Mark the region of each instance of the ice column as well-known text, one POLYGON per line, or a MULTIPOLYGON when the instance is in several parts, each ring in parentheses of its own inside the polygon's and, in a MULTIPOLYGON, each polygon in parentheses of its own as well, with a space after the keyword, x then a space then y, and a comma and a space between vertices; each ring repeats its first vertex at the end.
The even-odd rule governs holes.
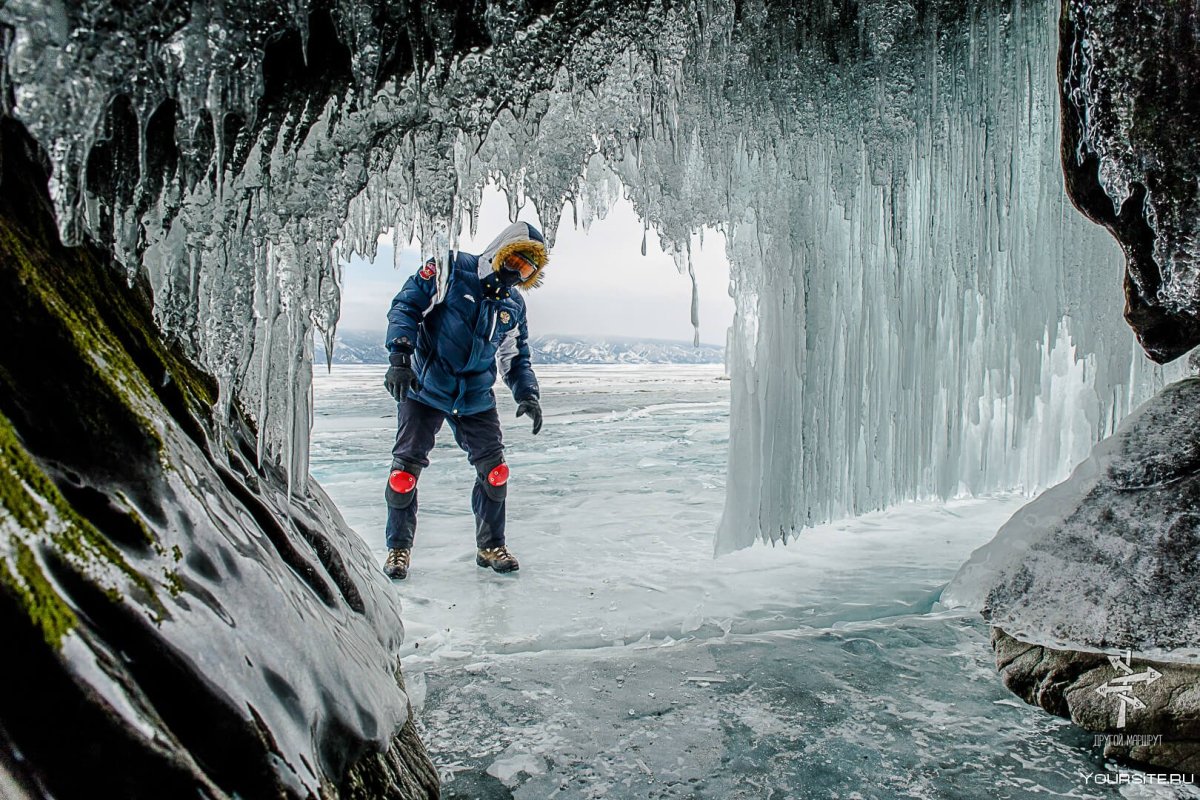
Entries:
MULTIPOLYGON (((717 551, 789 537, 809 524, 910 498, 1046 485, 1060 478, 1162 377, 1137 355, 1120 313, 1120 254, 1105 233, 1083 219, 1065 199, 1058 153, 1056 3, 986 0, 970 4, 899 0, 614 4, 534 15, 522 4, 492 4, 480 21, 433 0, 416 16, 396 6, 337 4, 327 16, 298 14, 294 3, 264 1, 233 17, 197 5, 192 15, 90 30, 91 16, 55 17, 44 3, 12 0, 0 12, 15 32, 5 38, 4 68, 16 115, 46 147, 54 166, 52 192, 65 236, 97 238, 152 285, 159 322, 220 378, 224 403, 239 403, 259 421, 259 460, 296 476, 306 473, 312 330, 331 336, 338 317, 338 255, 371 251, 384 228, 420 238, 426 254, 442 258, 463 225, 474 226, 482 185, 494 178, 508 191, 514 214, 524 201, 537 206, 551 242, 565 206, 584 225, 623 191, 685 269, 692 233, 712 225, 725 234, 737 298, 728 356, 733 385, 728 495, 717 551), (396 66, 398 30, 417 43, 396 66), (305 53, 270 70, 290 40, 305 53)), ((101 19, 124 20, 132 13, 100 0, 101 19)))
POLYGON ((739 165, 729 183, 753 188, 743 216, 731 215, 730 255, 740 299, 728 356, 734 381, 728 499, 716 546, 720 553, 763 539, 786 539, 804 526, 885 506, 901 499, 1018 487, 1031 490, 1059 481, 1161 377, 1139 357, 1121 318, 1121 254, 1111 238, 1072 209, 1064 194, 1058 154, 1055 9, 1019 4, 1011 15, 995 9, 972 21, 965 52, 939 45, 909 90, 928 111, 892 118, 887 100, 873 109, 863 96, 863 117, 848 129, 830 125, 780 143, 771 154, 739 165), (910 137, 890 138, 885 127, 911 127, 910 137))

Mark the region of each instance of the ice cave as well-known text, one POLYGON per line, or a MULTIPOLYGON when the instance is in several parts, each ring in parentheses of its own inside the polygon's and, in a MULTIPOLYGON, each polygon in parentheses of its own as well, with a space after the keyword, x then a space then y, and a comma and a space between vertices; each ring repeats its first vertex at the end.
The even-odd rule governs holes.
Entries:
MULTIPOLYGON (((6 637, 0 712, 0 795, 6 798, 761 797, 1192 797, 1200 759, 1200 464, 1200 360, 1186 355, 1200 340, 1200 8, 1199 0, 648 0, 632 3, 581 0, 0 0, 0 568, 0 617, 6 637), (506 197, 506 222, 536 216, 551 251, 562 230, 587 230, 620 201, 692 285, 691 323, 700 339, 694 250, 703 231, 723 242, 735 310, 720 369, 673 366, 649 372, 545 369, 549 439, 514 432, 514 507, 542 558, 517 579, 461 572, 470 545, 430 536, 424 580, 395 585, 381 573, 376 529, 384 482, 373 450, 395 410, 373 370, 331 372, 348 258, 373 258, 384 230, 440 265, 477 238, 489 186, 506 197), (636 479, 590 475, 584 457, 639 469, 636 479)), ((470 480, 470 468, 446 454, 443 484, 470 480)), ((461 492, 427 480, 429 498, 458 502, 461 492)), ((431 515, 431 533, 470 521, 431 515)))

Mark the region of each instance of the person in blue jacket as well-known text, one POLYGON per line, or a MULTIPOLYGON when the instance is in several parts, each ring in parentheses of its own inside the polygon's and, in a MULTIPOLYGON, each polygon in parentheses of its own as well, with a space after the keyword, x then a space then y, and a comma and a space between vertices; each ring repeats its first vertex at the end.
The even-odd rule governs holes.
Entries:
POLYGON ((493 387, 498 371, 518 404, 517 416, 530 415, 534 435, 541 429, 540 390, 531 365, 525 302, 520 292, 540 286, 549 254, 542 233, 529 223, 517 222, 507 227, 480 255, 451 252, 446 268, 431 258, 404 285, 389 309, 387 343, 390 365, 384 384, 398 404, 398 426, 385 494, 387 509, 385 574, 394 579, 407 578, 416 526, 418 482, 443 421, 448 421, 459 446, 465 451, 477 474, 471 494, 476 524, 477 564, 503 573, 519 569, 518 561, 505 544, 505 506, 509 475, 493 387))

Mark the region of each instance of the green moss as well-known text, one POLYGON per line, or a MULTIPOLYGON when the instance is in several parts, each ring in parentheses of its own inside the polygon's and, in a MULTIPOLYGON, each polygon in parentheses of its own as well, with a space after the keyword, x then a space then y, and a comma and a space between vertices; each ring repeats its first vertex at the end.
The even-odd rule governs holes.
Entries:
MULTIPOLYGON (((15 478, 19 476, 10 473, 0 484, 0 504, 15 520, 20 527, 30 530, 38 529, 46 523, 47 516, 43 508, 35 502, 23 485, 15 478)), ((6 466, 10 459, 7 441, 0 436, 0 471, 7 472, 6 466)))
POLYGON ((160 403, 200 420, 209 419, 218 393, 216 382, 182 355, 178 348, 167 345, 149 311, 150 304, 149 289, 125 286, 115 265, 97 262, 97 256, 84 248, 75 248, 53 258, 0 218, 0 251, 22 284, 58 320, 95 380, 108 389, 162 451, 161 434, 152 417, 157 417, 160 403), (97 305, 97 297, 105 298, 103 307, 97 305))
MULTIPOLYGON (((3 491, 4 506, 21 528, 40 539, 44 539, 69 563, 95 578, 99 578, 95 571, 115 568, 145 593, 150 604, 160 616, 164 610, 152 582, 130 565, 118 549, 91 524, 74 510, 21 444, 7 417, 0 413, 0 487, 3 491), (51 520, 43 505, 53 509, 59 519, 51 520)), ((120 599, 119 590, 106 586, 106 590, 115 599, 120 599)))
POLYGON ((91 368, 91 378, 97 380, 118 398, 128 413, 134 416, 144 431, 162 448, 157 428, 143 410, 151 392, 143 377, 123 347, 114 339, 93 303, 80 301, 88 295, 76 291, 71 273, 88 274, 91 270, 81 269, 76 265, 66 265, 58 269, 51 268, 50 260, 45 254, 26 244, 25 239, 0 220, 0 251, 8 257, 8 266, 15 269, 22 285, 43 304, 55 317, 63 322, 62 329, 70 336, 83 364, 91 368))
POLYGON ((184 592, 184 585, 181 577, 177 571, 169 569, 164 569, 164 584, 169 594, 173 597, 178 597, 184 592))
POLYGON ((128 285, 122 269, 93 247, 62 248, 53 236, 0 216, 0 260, 5 264, 5 307, 9 333, 38 329, 46 350, 71 382, 69 399, 44 379, 44 366, 35 358, 18 359, 0 370, 0 389, 13 398, 0 415, 0 518, 11 517, 22 549, 4 557, 4 583, 17 593, 30 616, 47 634, 47 641, 60 642, 65 602, 42 577, 34 553, 75 570, 113 602, 130 602, 145 607, 161 622, 167 613, 160 596, 163 590, 176 597, 185 588, 173 565, 184 558, 178 546, 168 550, 132 504, 119 497, 134 527, 157 556, 158 566, 136 570, 117 547, 66 499, 25 445, 17 431, 30 424, 30 442, 38 441, 38 455, 67 462, 77 457, 83 466, 122 475, 125 462, 131 474, 171 469, 164 431, 173 424, 203 447, 211 429, 218 384, 164 339, 153 317, 151 291, 144 282, 128 285), (49 422, 43 432, 40 417, 27 417, 30 408, 39 410, 49 422), (81 442, 84 454, 65 445, 70 442, 81 442))
POLYGON ((32 549, 13 534, 10 539, 16 562, 16 575, 11 571, 6 559, 0 559, 0 583, 11 591, 25 610, 31 620, 41 631, 47 643, 55 649, 60 649, 65 635, 77 625, 78 621, 74 613, 58 594, 44 575, 32 549))

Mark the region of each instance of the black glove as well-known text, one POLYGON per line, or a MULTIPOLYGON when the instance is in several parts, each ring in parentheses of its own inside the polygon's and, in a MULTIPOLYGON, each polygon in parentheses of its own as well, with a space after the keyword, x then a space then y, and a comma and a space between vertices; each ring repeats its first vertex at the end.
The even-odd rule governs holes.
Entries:
POLYGON ((396 349, 389 354, 389 369, 385 377, 384 385, 397 402, 406 401, 408 391, 418 391, 420 387, 412 367, 411 358, 414 348, 406 337, 402 337, 396 344, 396 349))
POLYGON ((528 414, 533 422, 532 433, 535 435, 541 430, 543 417, 539 402, 536 398, 531 398, 519 401, 516 413, 516 417, 520 417, 524 414, 528 414))

